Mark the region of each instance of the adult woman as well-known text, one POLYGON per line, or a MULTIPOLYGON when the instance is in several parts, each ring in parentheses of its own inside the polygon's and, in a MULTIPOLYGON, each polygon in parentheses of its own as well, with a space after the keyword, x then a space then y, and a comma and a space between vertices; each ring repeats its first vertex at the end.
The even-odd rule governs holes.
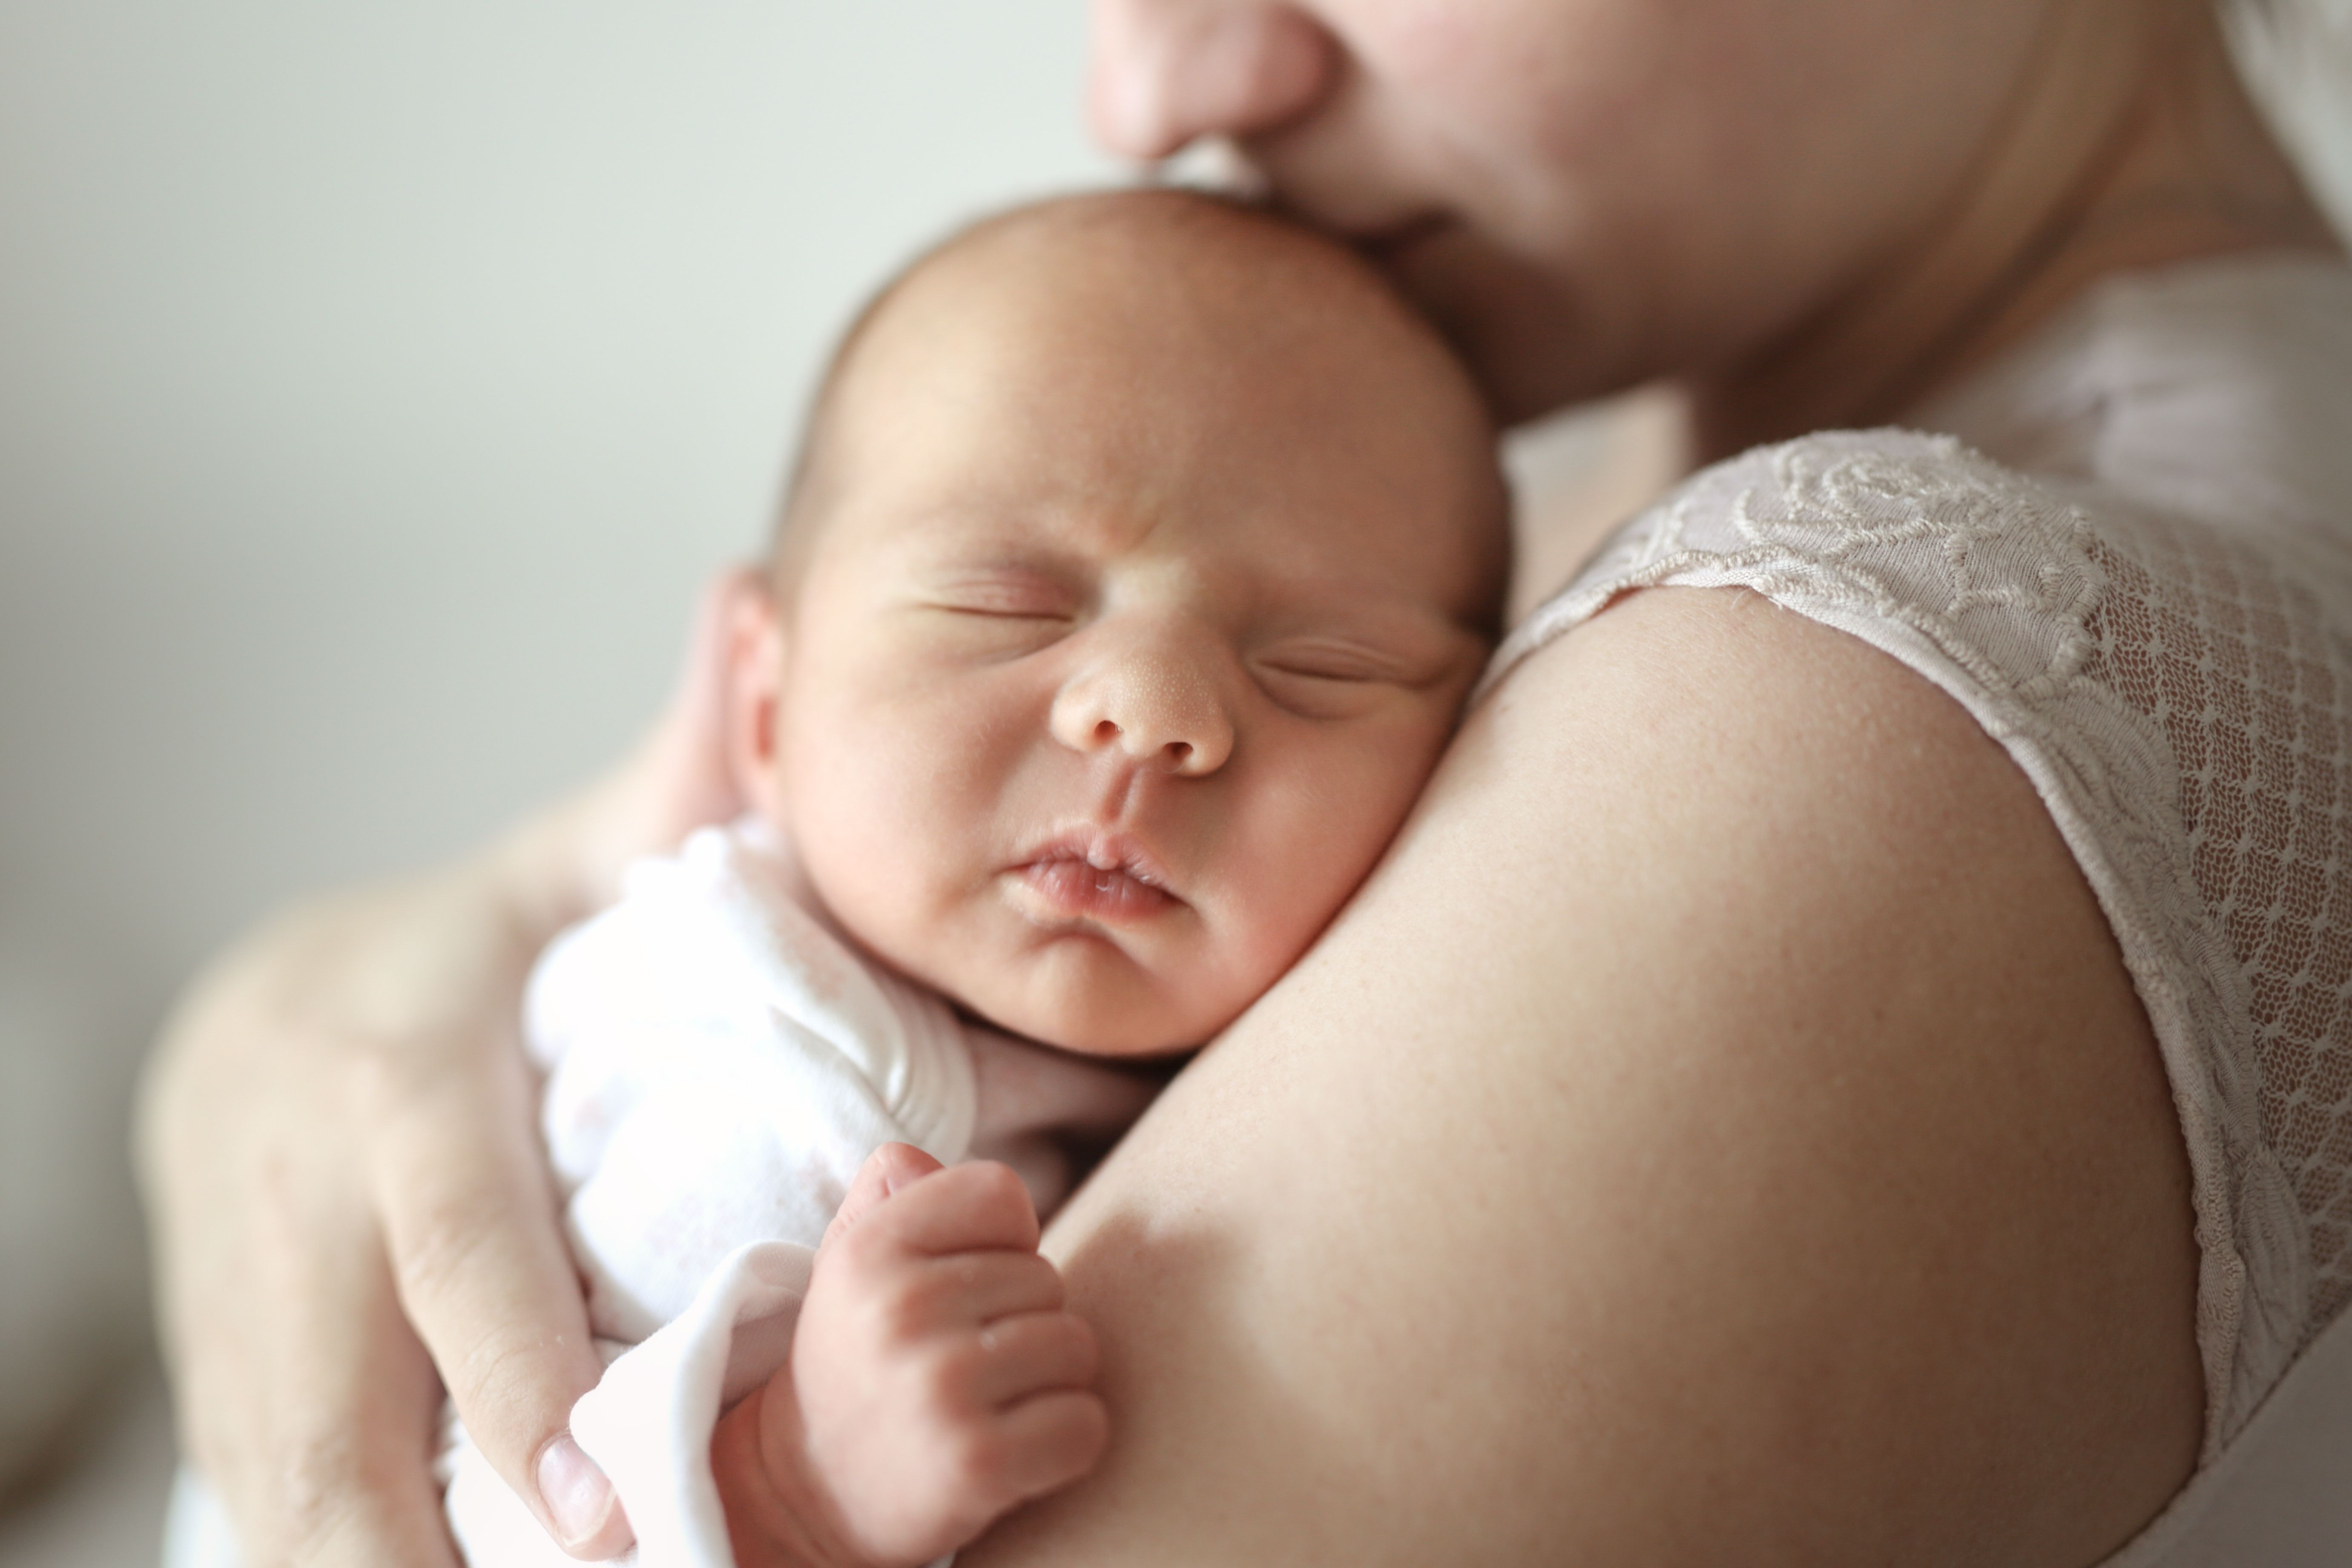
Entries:
MULTIPOLYGON (((1103 1342, 1121 1441, 1103 1471, 973 1552, 971 1561, 1528 1560, 2093 1563, 2127 1540, 2242 1422, 2319 1311, 2282 1247, 2240 1228, 2265 1176, 2263 1127, 2210 1058, 2234 1043, 2174 993, 2215 937, 2134 925, 2066 700, 2156 740, 2157 788, 2219 776, 2084 670, 2084 637, 2140 545, 2096 447, 2120 383, 2049 413, 1988 368, 2100 279, 2138 268, 2333 243, 2239 93, 2202 0, 1530 0, 1484 9, 1380 1, 1129 0, 1102 6, 1094 109, 1105 141, 1148 158, 1207 132, 1236 135, 1284 202, 1368 245, 1453 333, 1510 416, 1664 374, 1684 384, 1695 452, 1945 407, 2020 464, 2080 458, 2083 512, 1945 447, 1816 447, 1695 496, 1695 552, 1639 546, 1545 625, 1583 628, 1524 662, 1477 712, 1391 860, 1303 966, 1183 1077, 1058 1225, 1051 1243, 1103 1342), (1915 650, 1916 582, 1821 608, 1787 573, 1925 537, 1950 601, 2069 657, 2021 681, 1970 625, 1939 623, 1915 650), (1847 534, 1746 561, 1706 532, 1761 498, 1770 524, 1853 509, 1847 534)), ((421 1457, 436 1390, 406 1309, 483 1447, 586 1555, 625 1538, 562 1425, 594 1369, 527 1135, 520 1069, 501 1046, 520 965, 627 855, 713 813, 707 682, 693 681, 643 757, 593 795, 450 873, 295 918, 223 968, 184 1016, 155 1082, 145 1143, 192 1436, 265 1560, 443 1562, 421 1457)), ((2179 800, 2169 824, 2120 812, 2158 883, 2192 857, 2179 800)), ((2289 291, 2292 329, 2339 320, 2347 284, 2334 269, 2289 291)), ((2230 778, 2256 818, 2317 792, 2297 762, 2281 784, 2230 778)), ((2322 948, 2340 858, 2329 839, 2300 899, 2322 948)), ((2342 510, 2347 493, 2302 473, 2289 500, 2342 510)), ((2352 676, 2321 626, 2312 681, 2352 676)), ((2236 495, 2257 481, 2217 461, 2187 471, 2236 495)))

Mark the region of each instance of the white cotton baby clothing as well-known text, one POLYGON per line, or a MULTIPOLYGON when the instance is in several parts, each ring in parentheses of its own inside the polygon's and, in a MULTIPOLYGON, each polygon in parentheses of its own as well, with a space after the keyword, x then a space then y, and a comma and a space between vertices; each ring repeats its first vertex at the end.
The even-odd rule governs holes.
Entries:
MULTIPOLYGON (((1649 585, 1742 586, 1889 653, 1957 699, 2032 780, 2100 901, 2158 1040, 2190 1158, 2200 1267, 2197 1326, 2208 1400, 2200 1478, 2117 1565, 2284 1564, 2311 1560, 2198 1537, 2194 1520, 2244 1467, 2238 1444, 2265 1404, 2352 1303, 2352 272, 2332 259, 2266 258, 2198 264, 2108 280, 2005 360, 1915 416, 1924 429, 1817 435, 1753 451, 1703 472, 1627 527, 1499 649, 1487 684, 1626 592, 1649 585)), ((2315 1492, 2280 1504, 2334 1531, 2332 1561, 2352 1562, 2352 1507, 2315 1492)), ((2312 1397, 2352 1414, 2351 1354, 2311 1358, 2312 1397)), ((2333 1494, 2352 1500, 2352 1461, 2333 1494)))
MULTIPOLYGON (((1150 1088, 1143 1079, 966 1023, 942 997, 870 962, 818 910, 782 838, 756 819, 694 834, 678 855, 635 864, 616 906, 560 937, 541 959, 526 993, 525 1045, 546 1077, 541 1121, 594 1334, 611 1360, 603 1382, 573 1408, 572 1436, 614 1483, 646 1568, 733 1568, 707 1453, 717 1415, 782 1365, 816 1246, 866 1157, 886 1142, 911 1142, 946 1163, 975 1156, 1003 1159, 1024 1177, 1042 1215, 1057 1206, 1071 1183, 1063 1134, 1106 1142, 1141 1110, 1150 1088)), ((445 1458, 449 1523, 472 1568, 570 1563, 458 1431, 445 1458)))
MULTIPOLYGON (((717 1415, 782 1364, 816 1245, 867 1154, 885 1142, 911 1142, 946 1163, 978 1156, 1003 1160, 1022 1176, 1042 1216, 1056 1207, 1072 1184, 1071 1144, 1105 1147, 1149 1102, 1151 1080, 967 1023, 940 996, 866 959, 819 910, 785 842, 759 821, 696 833, 677 854, 631 867, 618 904, 559 938, 540 960, 526 994, 525 1045, 546 1077, 541 1122, 605 1375, 572 1412, 572 1436, 614 1484, 638 1542, 623 1560, 651 1568, 735 1568, 708 1458, 717 1415)), ((451 1419, 440 1465, 447 1519, 470 1568, 575 1568, 451 1419)), ((174 1494, 164 1553, 167 1568, 237 1568, 242 1557, 224 1510, 198 1477, 184 1470, 174 1494)))

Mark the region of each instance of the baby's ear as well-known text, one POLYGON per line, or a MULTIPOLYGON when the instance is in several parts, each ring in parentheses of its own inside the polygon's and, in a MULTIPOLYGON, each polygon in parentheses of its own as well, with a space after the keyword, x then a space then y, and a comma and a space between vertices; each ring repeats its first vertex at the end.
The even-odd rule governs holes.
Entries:
POLYGON ((783 619, 772 584, 762 578, 755 592, 746 592, 733 608, 730 629, 729 709, 726 724, 729 764, 742 799, 762 815, 774 818, 780 783, 778 765, 779 718, 786 659, 783 619))

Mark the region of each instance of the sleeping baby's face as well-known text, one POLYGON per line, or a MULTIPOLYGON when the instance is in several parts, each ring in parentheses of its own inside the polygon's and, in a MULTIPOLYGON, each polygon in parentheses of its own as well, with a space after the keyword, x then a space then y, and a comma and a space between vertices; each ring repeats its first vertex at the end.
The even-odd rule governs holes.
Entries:
POLYGON ((998 221, 918 269, 867 321, 827 398, 789 526, 772 633, 748 657, 738 745, 756 805, 788 828, 816 891, 845 929, 878 956, 1008 1030, 1081 1051, 1134 1055, 1199 1044, 1231 1020, 1296 960, 1370 869, 1424 783, 1482 664, 1506 567, 1505 503, 1486 418, 1453 361, 1353 260, 1262 219, 1163 195, 1090 199, 998 221))

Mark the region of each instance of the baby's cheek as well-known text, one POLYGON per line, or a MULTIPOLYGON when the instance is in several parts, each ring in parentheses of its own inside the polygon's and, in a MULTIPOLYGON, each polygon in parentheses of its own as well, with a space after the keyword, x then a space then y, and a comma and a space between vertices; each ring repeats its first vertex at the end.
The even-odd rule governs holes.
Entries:
POLYGON ((929 861, 925 845, 910 834, 904 802, 889 779, 871 777, 845 766, 827 773, 793 795, 792 818, 785 825, 795 841, 809 879, 824 906, 863 944, 904 968, 908 961, 899 951, 920 924, 918 916, 929 861))
POLYGON ((838 858, 879 866, 894 859, 919 858, 940 814, 935 798, 951 773, 936 746, 916 732, 919 721, 912 714, 894 722, 890 708, 860 700, 853 691, 827 710, 808 716, 790 762, 796 829, 812 853, 831 848, 838 858))
POLYGON ((1428 772, 1411 749, 1421 737, 1403 737, 1398 752, 1368 756, 1357 750, 1297 774, 1306 784, 1276 791, 1236 849, 1230 960, 1237 972, 1257 976, 1260 990, 1296 961, 1377 864, 1415 801, 1428 772))

